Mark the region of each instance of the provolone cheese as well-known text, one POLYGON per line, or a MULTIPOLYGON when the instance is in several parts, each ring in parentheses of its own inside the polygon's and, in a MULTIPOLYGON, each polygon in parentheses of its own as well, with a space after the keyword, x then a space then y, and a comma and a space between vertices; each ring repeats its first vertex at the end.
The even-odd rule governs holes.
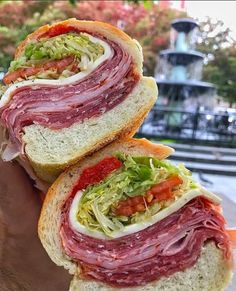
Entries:
POLYGON ((22 87, 27 86, 35 86, 36 89, 38 87, 34 85, 43 85, 58 86, 62 86, 70 84, 76 82, 81 79, 87 76, 95 69, 106 60, 110 58, 112 54, 112 51, 109 45, 105 42, 100 39, 99 39, 88 34, 86 34, 90 40, 94 43, 99 43, 104 49, 104 54, 91 64, 91 66, 88 66, 87 70, 78 73, 72 76, 62 79, 56 80, 44 79, 40 79, 28 80, 16 83, 11 85, 6 91, 3 95, 0 100, 0 108, 4 106, 11 100, 12 94, 15 90, 17 90, 22 87))
POLYGON ((184 194, 175 201, 168 207, 161 210, 149 219, 143 222, 133 224, 125 227, 121 230, 116 232, 112 232, 112 237, 108 237, 108 236, 99 231, 94 231, 90 230, 83 225, 78 222, 77 218, 78 206, 80 202, 82 195, 82 191, 78 191, 75 196, 71 205, 69 216, 69 221, 71 226, 74 230, 84 234, 90 236, 101 239, 113 239, 125 236, 142 230, 152 225, 165 218, 173 213, 177 211, 181 208, 191 200, 199 196, 203 196, 214 203, 218 204, 222 201, 219 197, 202 187, 195 189, 190 191, 184 194))

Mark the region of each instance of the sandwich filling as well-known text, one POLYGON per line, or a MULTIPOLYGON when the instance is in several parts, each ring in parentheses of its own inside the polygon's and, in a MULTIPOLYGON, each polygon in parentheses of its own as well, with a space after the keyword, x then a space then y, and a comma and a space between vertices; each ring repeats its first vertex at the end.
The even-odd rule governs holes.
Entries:
POLYGON ((225 222, 222 216, 217 210, 216 206, 221 201, 218 197, 206 191, 193 181, 188 171, 182 166, 177 167, 166 161, 161 161, 151 157, 139 157, 118 153, 114 156, 107 157, 95 165, 84 170, 61 210, 61 223, 60 234, 63 249, 68 256, 79 264, 83 277, 97 280, 116 287, 128 287, 139 286, 193 266, 200 254, 201 248, 207 241, 212 240, 221 248, 226 260, 231 259, 229 240, 224 227, 225 222))
MULTIPOLYGON (((195 197, 206 191, 202 189, 192 180, 190 172, 182 165, 177 167, 166 161, 161 161, 151 157, 134 157, 120 153, 115 157, 110 158, 109 165, 113 164, 118 167, 115 172, 110 173, 106 178, 99 183, 90 185, 84 190, 79 190, 76 194, 71 207, 70 216, 71 225, 77 230, 96 237, 107 239, 108 237, 114 238, 126 235, 135 230, 139 230, 152 224, 169 212, 171 209, 175 210, 177 205, 181 205, 187 202, 186 199, 195 197)), ((218 202, 216 196, 209 196, 218 202)), ((107 161, 105 160, 100 163, 102 164, 107 161)))
POLYGON ((8 144, 3 154, 3 160, 10 160, 21 154, 24 155, 24 128, 31 125, 35 124, 55 130, 69 127, 75 123, 99 116, 119 105, 132 91, 140 79, 140 74, 136 70, 131 57, 119 44, 104 37, 104 36, 87 31, 81 31, 74 27, 69 27, 58 24, 53 26, 39 38, 29 41, 19 56, 12 62, 8 72, 4 78, 7 88, 0 101, 1 124, 8 129, 8 144))
POLYGON ((17 81, 21 81, 26 78, 39 79, 56 79, 69 77, 81 71, 85 71, 88 67, 93 65, 94 62, 104 54, 105 49, 101 42, 93 42, 91 38, 88 34, 84 33, 77 34, 73 33, 69 33, 67 34, 63 34, 50 38, 46 38, 38 41, 32 40, 26 46, 22 54, 11 63, 8 73, 4 78, 4 82, 7 84, 17 81))
POLYGON ((76 34, 74 33, 69 33, 67 34, 63 34, 50 38, 41 39, 40 41, 33 40, 28 43, 20 56, 11 62, 8 73, 4 78, 4 82, 8 84, 12 82, 21 81, 25 79, 56 79, 69 77, 81 71, 87 70, 87 68, 92 66, 95 61, 103 55, 104 55, 105 49, 104 43, 95 38, 91 38, 91 36, 85 33, 76 34))

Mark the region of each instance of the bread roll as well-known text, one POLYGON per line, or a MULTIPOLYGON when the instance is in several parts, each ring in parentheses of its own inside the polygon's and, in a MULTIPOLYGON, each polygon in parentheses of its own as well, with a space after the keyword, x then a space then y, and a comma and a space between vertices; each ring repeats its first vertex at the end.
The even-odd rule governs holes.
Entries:
POLYGON ((5 161, 18 158, 34 179, 38 178, 48 183, 52 183, 59 174, 70 165, 114 140, 133 136, 156 101, 157 95, 157 87, 154 78, 142 76, 142 64, 143 60, 142 49, 136 40, 132 39, 122 31, 108 24, 94 21, 79 21, 74 18, 51 25, 46 25, 38 29, 27 37, 17 48, 15 59, 4 78, 5 82, 8 86, 0 101, 1 122, 8 131, 9 137, 8 144, 2 156, 5 161))
MULTIPOLYGON (((71 198, 75 197, 74 189, 86 169, 91 169, 106 157, 110 157, 118 153, 136 157, 151 157, 163 161, 174 151, 170 148, 162 145, 155 145, 145 140, 127 139, 126 141, 114 142, 93 155, 84 159, 78 164, 72 167, 62 174, 50 188, 45 200, 40 217, 38 229, 40 240, 51 259, 59 266, 63 266, 74 278, 71 283, 70 290, 147 290, 163 290, 167 291, 178 290, 222 290, 230 281, 232 274, 230 243, 222 222, 222 216, 216 211, 217 207, 212 205, 219 203, 219 198, 205 190, 199 184, 197 189, 188 191, 168 204, 150 219, 121 229, 120 233, 109 238, 104 235, 97 236, 96 231, 84 230, 84 226, 75 230, 73 222, 65 209, 66 205, 71 198), (201 206, 200 216, 203 224, 214 216, 220 228, 213 234, 208 234, 211 230, 207 227, 198 238, 199 244, 194 247, 186 246, 185 252, 190 252, 189 258, 193 263, 187 266, 183 253, 178 257, 173 257, 172 262, 161 276, 156 272, 157 280, 147 279, 151 273, 143 271, 136 278, 131 272, 135 272, 135 268, 143 268, 141 264, 152 258, 138 259, 139 255, 146 256, 145 249, 152 251, 151 245, 158 236, 163 237, 167 236, 164 246, 176 239, 173 230, 184 228, 190 221, 194 226, 196 219, 194 215, 201 206), (121 281, 111 278, 122 273, 122 269, 125 269, 124 281, 134 277, 133 281, 119 285, 121 281), (121 254, 111 245, 123 244, 123 258, 119 259, 121 254), (84 247, 92 244, 93 248, 87 250, 87 258, 83 251, 84 247), (101 274, 107 272, 106 267, 112 274, 104 279, 101 274), (141 276, 144 280, 141 285, 136 285, 141 276), (200 238, 210 235, 211 239, 205 241, 200 238), (114 257, 109 261, 107 257, 111 251, 114 257), (138 251, 134 254, 138 244, 143 244, 138 251), (219 237, 224 238, 219 249, 219 237), (173 220, 172 229, 167 222, 173 220), (82 240, 87 244, 82 246, 82 240), (122 260, 129 261, 128 265, 122 260), (199 247, 199 254, 195 251, 199 247), (133 243, 132 249, 128 246, 133 243), (185 203, 180 204, 184 199, 185 203), (175 270, 171 271, 174 265, 175 270), (196 196, 191 196, 194 192, 196 196), (171 210, 175 206, 175 211, 171 210), (164 232, 170 228, 169 232, 164 232), (99 248, 104 251, 99 252, 99 248), (211 216, 208 211, 212 212, 211 216), (165 225, 164 229, 161 225, 165 225)), ((73 206, 73 201, 70 207, 70 213, 73 206)), ((169 252, 172 252, 171 247, 165 254, 169 252)), ((183 242, 179 240, 180 247, 183 242)))

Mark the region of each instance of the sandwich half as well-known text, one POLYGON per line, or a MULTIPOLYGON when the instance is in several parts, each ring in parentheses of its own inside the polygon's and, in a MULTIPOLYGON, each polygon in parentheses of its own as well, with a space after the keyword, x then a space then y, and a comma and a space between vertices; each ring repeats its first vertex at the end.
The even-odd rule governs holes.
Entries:
POLYGON ((222 290, 230 283, 232 272, 232 255, 230 241, 225 229, 225 222, 220 210, 220 198, 209 192, 193 180, 189 171, 183 166, 176 166, 165 160, 172 152, 171 148, 161 145, 155 145, 145 140, 129 139, 123 142, 114 142, 71 168, 61 175, 51 187, 48 192, 42 209, 38 227, 39 237, 50 258, 58 265, 67 269, 74 277, 71 283, 70 290, 160 290, 169 291, 180 290, 187 291, 191 290, 218 291, 222 290))
POLYGON ((137 41, 132 39, 122 31, 108 24, 94 21, 80 21, 73 18, 65 21, 41 27, 25 39, 17 49, 15 58, 3 80, 6 86, 0 102, 0 120, 7 133, 6 146, 2 156, 4 160, 18 159, 30 174, 50 183, 69 165, 74 163, 86 155, 119 138, 133 135, 136 131, 155 102, 157 97, 157 87, 154 78, 142 76, 142 50, 137 41))

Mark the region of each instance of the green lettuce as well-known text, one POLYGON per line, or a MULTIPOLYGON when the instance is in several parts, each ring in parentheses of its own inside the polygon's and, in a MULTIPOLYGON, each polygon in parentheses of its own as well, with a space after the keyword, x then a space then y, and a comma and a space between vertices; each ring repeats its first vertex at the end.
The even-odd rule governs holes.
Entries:
POLYGON ((80 202, 78 206, 77 219, 81 224, 92 230, 96 230, 102 232, 111 237, 113 232, 122 230, 123 227, 130 224, 146 220, 152 215, 159 211, 163 205, 157 203, 150 207, 146 207, 146 211, 134 214, 130 217, 120 216, 115 216, 112 210, 118 205, 119 201, 132 197, 145 194, 152 186, 166 180, 170 175, 177 174, 181 176, 183 180, 183 183, 180 187, 179 192, 182 193, 192 188, 196 187, 190 176, 190 172, 182 166, 178 167, 166 161, 161 161, 151 157, 133 157, 119 152, 116 156, 123 162, 123 167, 111 174, 103 181, 95 185, 89 186, 83 193, 80 202))
POLYGON ((74 56, 80 63, 82 56, 86 58, 88 62, 93 62, 103 54, 104 50, 103 46, 97 43, 93 43, 86 34, 81 34, 67 33, 69 34, 64 34, 47 39, 43 39, 39 41, 31 41, 25 48, 21 56, 15 60, 11 62, 9 70, 11 72, 16 70, 20 68, 25 68, 33 66, 49 60, 59 60, 69 56, 74 56))

